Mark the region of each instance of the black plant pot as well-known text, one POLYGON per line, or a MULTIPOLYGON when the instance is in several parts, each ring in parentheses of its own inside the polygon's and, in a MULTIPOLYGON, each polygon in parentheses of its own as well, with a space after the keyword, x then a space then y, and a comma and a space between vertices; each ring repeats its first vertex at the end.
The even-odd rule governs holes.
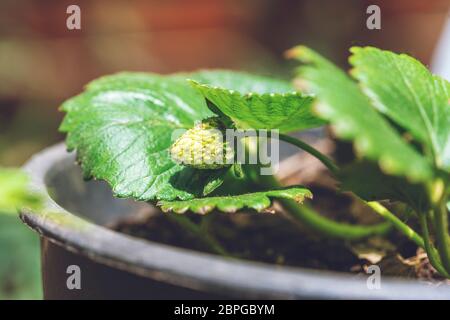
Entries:
POLYGON ((32 175, 32 187, 46 195, 45 207, 38 212, 22 210, 21 217, 25 223, 41 235, 41 240, 44 295, 46 299, 177 299, 254 298, 298 299, 307 298, 334 299, 450 299, 450 290, 448 286, 435 287, 411 281, 382 277, 380 289, 368 289, 367 278, 343 273, 321 272, 299 268, 279 267, 267 264, 229 259, 134 238, 108 229, 104 226, 126 216, 135 214, 149 204, 113 198, 107 183, 96 181, 85 182, 72 154, 67 153, 62 143, 36 154, 24 167, 32 175), (73 265, 79 266, 81 289, 68 289, 67 280, 72 274, 68 268, 73 265))

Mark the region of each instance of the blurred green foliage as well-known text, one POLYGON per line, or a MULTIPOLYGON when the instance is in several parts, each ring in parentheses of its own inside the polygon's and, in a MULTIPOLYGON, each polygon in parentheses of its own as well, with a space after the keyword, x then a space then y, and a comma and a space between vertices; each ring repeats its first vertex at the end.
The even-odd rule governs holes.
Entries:
MULTIPOLYGON (((4 169, 0 166, 0 300, 33 299, 42 299, 39 238, 36 234, 25 226, 18 218, 16 208, 22 205, 24 201, 30 204, 36 203, 36 195, 31 195, 26 192, 27 177, 21 172, 16 169, 4 169)), ((57 132, 58 117, 52 116, 51 112, 43 108, 44 102, 36 102, 30 103, 18 98, 0 96, 0 164, 4 166, 20 166, 34 153, 46 146, 59 140, 57 132)))
POLYGON ((24 172, 16 169, 10 169, 0 168, 0 300, 11 299, 38 299, 42 298, 41 285, 39 247, 39 240, 37 235, 30 230, 20 221, 15 213, 18 207, 24 206, 33 207, 39 206, 40 198, 36 194, 30 193, 27 189, 28 178, 24 172))
POLYGON ((37 194, 32 193, 27 190, 28 176, 23 172, 21 170, 9 168, 0 168, 0 213, 5 213, 14 214, 19 207, 24 206, 35 208, 39 206, 40 198, 37 194))
POLYGON ((42 299, 40 264, 40 252, 38 236, 24 225, 17 216, 11 215, 0 215, 0 300, 11 299, 42 299))

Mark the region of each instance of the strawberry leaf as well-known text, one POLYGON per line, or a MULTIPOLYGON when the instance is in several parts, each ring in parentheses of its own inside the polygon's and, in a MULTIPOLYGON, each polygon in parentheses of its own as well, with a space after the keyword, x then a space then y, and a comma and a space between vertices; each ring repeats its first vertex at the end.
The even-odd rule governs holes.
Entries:
POLYGON ((340 189, 343 191, 349 191, 353 192, 362 198, 368 201, 381 200, 395 200, 410 204, 417 212, 424 212, 429 206, 427 193, 425 187, 421 184, 413 184, 409 182, 403 177, 387 175, 380 171, 379 167, 372 162, 361 160, 344 167, 338 172, 337 177, 340 182, 340 189))
POLYGON ((278 129, 282 132, 295 131, 324 125, 324 121, 312 114, 311 109, 313 98, 311 96, 296 92, 290 83, 280 80, 238 72, 222 71, 204 71, 195 74, 190 82, 200 93, 226 116, 232 120, 237 128, 244 129, 278 129))
POLYGON ((376 108, 413 135, 415 139, 421 143, 427 155, 437 168, 444 169, 450 172, 450 84, 445 80, 431 74, 425 66, 415 59, 405 54, 397 54, 371 47, 354 47, 350 50, 353 54, 350 58, 350 62, 354 67, 351 74, 362 83, 364 91, 371 99, 376 108))
POLYGON ((220 196, 201 198, 183 201, 160 201, 159 204, 164 212, 172 211, 179 213, 184 213, 188 210, 199 214, 205 214, 217 209, 223 212, 231 213, 246 208, 254 209, 259 212, 263 211, 270 207, 272 202, 271 198, 281 198, 294 200, 299 203, 303 202, 305 198, 312 198, 312 194, 309 190, 302 187, 296 187, 292 186, 284 189, 258 192, 238 195, 226 196, 220 196))
POLYGON ((86 91, 64 103, 61 109, 67 113, 61 126, 60 130, 68 133, 66 141, 69 150, 77 149, 77 158, 81 163, 85 176, 105 180, 111 185, 116 196, 121 197, 130 197, 145 201, 159 199, 172 200, 177 198, 186 199, 205 195, 220 186, 225 170, 197 170, 174 163, 171 159, 168 150, 173 142, 172 135, 176 129, 188 129, 194 126, 195 122, 213 115, 207 107, 203 97, 190 87, 186 81, 178 76, 161 76, 152 74, 130 73, 123 73, 98 79, 88 85, 86 91))
MULTIPOLYGON (((344 139, 353 140, 358 154, 378 163, 385 173, 400 176, 405 176, 414 181, 427 181, 434 176, 435 172, 432 164, 411 145, 407 143, 397 131, 372 106, 369 99, 360 90, 357 84, 353 81, 342 71, 326 59, 309 48, 299 46, 288 52, 290 56, 299 60, 305 64, 299 68, 299 76, 308 90, 318 95, 318 103, 315 109, 319 114, 330 122, 338 136, 344 139)), ((384 79, 391 76, 386 71, 384 79)))
POLYGON ((59 130, 67 133, 66 143, 69 150, 76 150, 78 160, 81 164, 85 177, 106 180, 111 186, 116 197, 131 197, 141 201, 162 200, 185 200, 207 195, 221 185, 229 168, 217 170, 199 170, 176 163, 171 159, 169 150, 174 141, 174 133, 179 129, 191 129, 196 122, 215 115, 208 107, 204 97, 185 80, 189 79, 207 79, 212 83, 223 83, 228 85, 230 80, 238 86, 237 78, 243 77, 248 90, 273 90, 278 91, 280 87, 292 89, 284 82, 267 78, 264 83, 258 82, 251 84, 246 77, 259 79, 255 76, 223 71, 212 71, 188 74, 183 73, 166 76, 141 73, 124 73, 103 77, 90 83, 84 92, 68 100, 61 107, 67 113, 59 130))

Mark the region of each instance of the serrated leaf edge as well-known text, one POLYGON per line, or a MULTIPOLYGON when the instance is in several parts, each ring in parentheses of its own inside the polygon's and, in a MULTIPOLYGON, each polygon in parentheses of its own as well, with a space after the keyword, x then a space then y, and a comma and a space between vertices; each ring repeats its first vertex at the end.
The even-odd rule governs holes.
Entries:
POLYGON ((204 215, 216 209, 219 209, 217 203, 211 204, 209 203, 203 206, 195 206, 196 202, 200 202, 209 199, 223 200, 253 195, 257 196, 261 196, 263 200, 267 200, 267 205, 260 202, 253 204, 249 204, 243 203, 237 206, 233 204, 219 210, 226 213, 234 213, 244 208, 253 209, 260 213, 267 210, 273 203, 272 199, 283 198, 293 200, 298 203, 302 203, 305 199, 305 198, 312 199, 313 197, 312 193, 306 188, 296 186, 292 186, 284 189, 241 194, 242 195, 222 196, 200 198, 196 198, 191 200, 181 201, 167 201, 163 200, 158 202, 156 206, 160 206, 163 212, 170 212, 172 211, 178 214, 182 214, 191 211, 195 213, 204 215), (285 196, 278 194, 272 194, 285 190, 290 190, 294 188, 301 188, 303 193, 298 192, 298 194, 294 196, 285 196), (185 203, 177 208, 177 206, 183 202, 185 203))

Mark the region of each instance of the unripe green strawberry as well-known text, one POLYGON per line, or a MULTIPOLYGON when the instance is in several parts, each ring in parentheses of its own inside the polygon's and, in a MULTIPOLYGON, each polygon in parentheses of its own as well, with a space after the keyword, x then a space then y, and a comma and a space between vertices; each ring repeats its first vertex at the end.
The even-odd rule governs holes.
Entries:
POLYGON ((181 164, 199 169, 216 169, 223 168, 230 165, 234 156, 234 152, 228 145, 224 136, 224 127, 217 118, 208 118, 199 123, 179 137, 171 147, 170 152, 171 158, 176 162, 181 164))

